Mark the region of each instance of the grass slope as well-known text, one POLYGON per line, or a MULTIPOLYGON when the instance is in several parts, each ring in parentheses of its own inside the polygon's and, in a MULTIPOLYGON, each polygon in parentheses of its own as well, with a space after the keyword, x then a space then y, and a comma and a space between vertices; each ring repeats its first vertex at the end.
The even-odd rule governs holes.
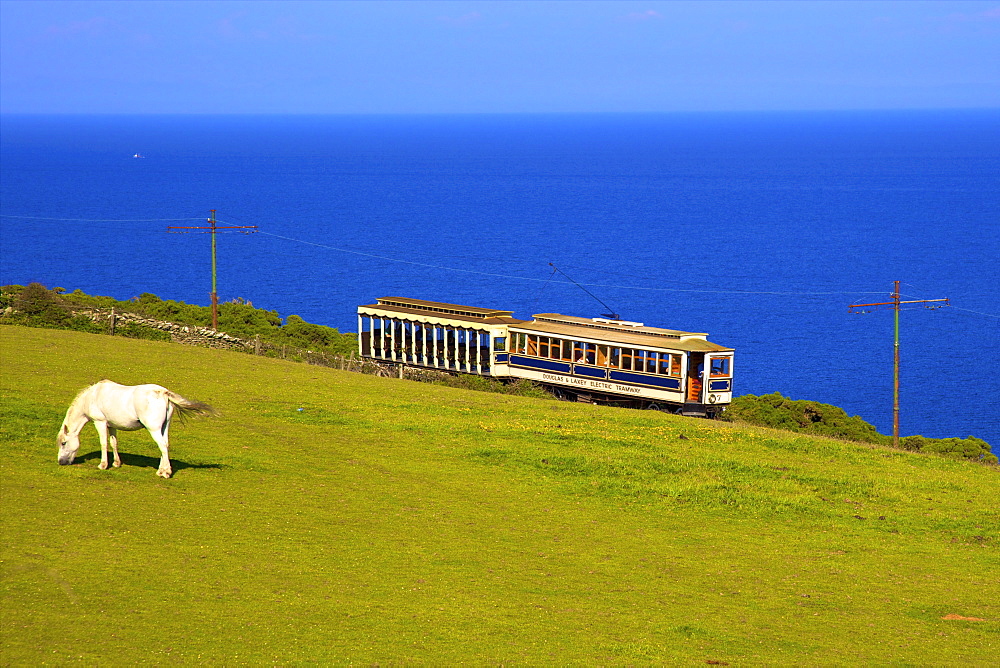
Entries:
POLYGON ((9 326, 0 328, 2 594, 0 661, 5 665, 81 663, 616 663, 989 664, 1000 654, 998 471, 981 465, 813 437, 643 412, 465 391, 178 345, 9 326), (58 467, 53 437, 75 391, 105 376, 127 384, 155 382, 219 408, 222 417, 176 425, 172 431, 174 479, 156 478, 156 448, 146 433, 122 433, 123 468, 99 472, 97 436, 89 425, 75 466, 58 467), (942 620, 949 613, 987 621, 942 620))

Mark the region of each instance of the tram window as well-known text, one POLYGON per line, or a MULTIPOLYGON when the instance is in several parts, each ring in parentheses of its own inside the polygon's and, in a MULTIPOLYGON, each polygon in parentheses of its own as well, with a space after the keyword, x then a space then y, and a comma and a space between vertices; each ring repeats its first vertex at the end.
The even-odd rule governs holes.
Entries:
POLYGON ((611 348, 609 355, 609 361, 608 365, 612 368, 619 368, 621 360, 621 348, 611 348))
POLYGON ((632 365, 634 353, 634 350, 630 349, 621 349, 620 368, 628 371, 632 370, 632 365))
POLYGON ((726 357, 721 358, 711 358, 711 369, 710 373, 712 377, 719 376, 730 376, 730 358, 726 357))
POLYGON ((548 357, 549 353, 549 341, 547 337, 539 337, 538 342, 538 349, 536 354, 541 357, 548 357))
POLYGON ((655 374, 657 370, 659 354, 654 352, 647 352, 646 357, 646 370, 648 373, 655 374))
POLYGON ((633 370, 641 372, 645 370, 646 351, 640 350, 635 350, 633 360, 633 370))
POLYGON ((538 355, 538 337, 535 335, 527 335, 527 343, 526 354, 531 355, 538 355))
POLYGON ((499 352, 503 352, 506 348, 506 337, 495 337, 493 343, 493 350, 499 352))
POLYGON ((671 375, 680 377, 681 373, 681 355, 672 355, 671 370, 671 375))
POLYGON ((573 345, 573 353, 572 358, 575 363, 586 363, 586 344, 574 340, 573 345))
POLYGON ((596 365, 603 367, 607 366, 609 357, 609 346, 605 345, 597 345, 597 354, 596 365))
POLYGON ((573 345, 571 341, 567 340, 561 340, 561 359, 565 361, 572 361, 572 353, 573 345))
POLYGON ((659 366, 658 364, 657 373, 661 375, 669 375, 672 355, 668 353, 660 353, 659 366))

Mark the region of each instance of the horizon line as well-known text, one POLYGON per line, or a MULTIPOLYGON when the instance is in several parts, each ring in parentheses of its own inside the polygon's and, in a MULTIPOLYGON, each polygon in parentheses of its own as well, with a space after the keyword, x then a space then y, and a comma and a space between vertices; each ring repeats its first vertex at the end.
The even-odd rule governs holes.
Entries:
POLYGON ((0 111, 0 116, 354 116, 537 116, 576 115, 580 116, 641 115, 744 114, 777 113, 856 113, 919 112, 1000 111, 1000 106, 971 106, 967 107, 896 107, 797 109, 728 109, 633 111, 420 111, 347 112, 343 111, 243 111, 209 112, 161 111, 0 111))

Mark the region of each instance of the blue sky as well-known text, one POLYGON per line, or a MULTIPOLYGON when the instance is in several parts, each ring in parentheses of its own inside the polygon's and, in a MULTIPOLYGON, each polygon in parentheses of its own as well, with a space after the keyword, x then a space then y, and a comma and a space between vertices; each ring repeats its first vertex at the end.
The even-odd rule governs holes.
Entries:
POLYGON ((0 111, 7 113, 496 113, 519 112, 649 112, 725 110, 1000 108, 1000 1, 852 2, 609 1, 394 2, 198 1, 65 2, 4 0, 0 2, 0 111))

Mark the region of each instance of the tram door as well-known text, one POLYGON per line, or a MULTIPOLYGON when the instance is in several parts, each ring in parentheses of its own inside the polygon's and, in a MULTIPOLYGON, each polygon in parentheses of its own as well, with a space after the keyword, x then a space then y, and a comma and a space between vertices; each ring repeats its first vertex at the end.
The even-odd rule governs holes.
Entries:
POLYGON ((689 353, 687 397, 687 402, 702 402, 702 396, 704 369, 704 353, 689 353))

